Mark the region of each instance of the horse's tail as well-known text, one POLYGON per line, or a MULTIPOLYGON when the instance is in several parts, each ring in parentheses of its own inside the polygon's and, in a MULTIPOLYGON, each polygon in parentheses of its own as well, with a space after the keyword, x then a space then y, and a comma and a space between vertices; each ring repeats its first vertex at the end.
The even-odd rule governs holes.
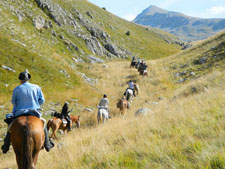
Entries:
POLYGON ((47 123, 47 130, 49 131, 50 128, 53 120, 51 118, 47 123))
POLYGON ((100 122, 101 124, 102 120, 102 114, 103 114, 101 110, 102 109, 97 110, 99 111, 98 114, 98 122, 100 122))
POLYGON ((26 125, 24 129, 24 138, 23 143, 22 147, 23 145, 22 155, 23 159, 21 161, 22 165, 21 165, 23 169, 30 169, 32 168, 33 160, 33 156, 34 142, 29 129, 27 125, 26 125))

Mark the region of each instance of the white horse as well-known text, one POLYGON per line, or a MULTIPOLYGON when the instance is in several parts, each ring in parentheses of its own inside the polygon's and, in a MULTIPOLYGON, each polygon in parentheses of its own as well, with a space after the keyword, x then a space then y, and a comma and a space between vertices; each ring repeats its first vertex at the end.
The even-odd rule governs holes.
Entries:
POLYGON ((128 88, 129 89, 126 89, 125 95, 127 100, 131 102, 132 102, 134 95, 133 94, 133 90, 128 88))
POLYGON ((108 112, 105 108, 99 107, 98 106, 99 110, 98 108, 97 121, 98 119, 98 124, 103 123, 104 124, 105 119, 108 123, 109 116, 108 112))

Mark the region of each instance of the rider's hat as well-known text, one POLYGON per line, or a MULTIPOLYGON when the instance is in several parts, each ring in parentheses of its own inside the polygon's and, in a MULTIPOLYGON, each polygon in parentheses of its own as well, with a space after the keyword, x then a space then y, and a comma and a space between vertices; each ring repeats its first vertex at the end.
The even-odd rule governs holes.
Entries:
POLYGON ((105 98, 108 96, 105 94, 102 96, 105 98))
POLYGON ((28 81, 31 77, 31 76, 26 70, 25 72, 21 72, 18 77, 20 79, 18 80, 24 81, 28 81))

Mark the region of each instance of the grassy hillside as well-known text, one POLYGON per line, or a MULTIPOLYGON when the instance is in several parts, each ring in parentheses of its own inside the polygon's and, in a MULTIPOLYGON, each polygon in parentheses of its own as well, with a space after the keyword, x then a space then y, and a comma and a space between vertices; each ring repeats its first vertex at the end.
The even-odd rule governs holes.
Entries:
MULTIPOLYGON (((193 63, 186 61, 199 58, 198 56, 188 57, 189 52, 198 51, 201 53, 210 48, 207 44, 212 43, 216 46, 223 42, 218 39, 219 35, 207 41, 195 48, 176 56, 157 60, 149 61, 149 76, 145 78, 140 77, 135 69, 129 68, 129 62, 117 62, 107 63, 108 68, 101 64, 87 66, 88 75, 99 78, 99 82, 96 87, 98 90, 103 91, 108 94, 111 106, 110 109, 114 117, 110 119, 108 124, 86 128, 84 122, 81 130, 74 130, 66 136, 62 136, 57 142, 56 147, 49 153, 42 151, 38 163, 38 168, 110 168, 114 169, 118 168, 147 168, 163 169, 167 168, 186 169, 194 168, 201 169, 216 169, 225 167, 225 146, 224 141, 225 137, 224 133, 225 123, 225 90, 224 83, 225 81, 224 62, 217 60, 218 66, 204 74, 205 69, 200 69, 195 79, 188 80, 184 83, 177 83, 173 76, 174 70, 169 67, 171 63, 178 64, 193 63), (127 86, 127 82, 130 78, 137 80, 141 90, 140 95, 134 99, 131 108, 124 117, 119 116, 119 111, 116 107, 116 102, 122 95, 127 86), (135 117, 134 112, 138 109, 143 107, 149 108, 153 111, 146 116, 142 117, 135 117)), ((8 153, 0 164, 0 168, 12 167, 16 166, 15 159, 12 154, 8 153)), ((90 119, 96 119, 96 108, 95 113, 91 114, 90 119)), ((86 115, 82 113, 81 115, 82 119, 86 115)))
POLYGON ((186 81, 186 80, 195 79, 204 75, 208 74, 216 70, 224 70, 225 66, 224 64, 225 58, 225 31, 223 31, 217 35, 206 40, 201 43, 198 44, 194 47, 181 53, 177 55, 175 55, 164 60, 165 64, 171 69, 176 80, 182 79, 186 81))
MULTIPOLYGON (((32 81, 41 85, 47 97, 55 100, 59 99, 54 95, 65 95, 62 91, 77 89, 84 86, 76 72, 85 70, 80 70, 82 63, 77 63, 72 59, 82 60, 88 63, 89 61, 88 56, 92 55, 107 60, 122 58, 127 58, 133 55, 148 59, 155 58, 165 57, 179 51, 180 46, 173 44, 173 39, 170 45, 163 39, 170 39, 170 35, 163 35, 150 31, 145 28, 126 21, 113 15, 102 9, 86 1, 80 0, 65 0, 67 1, 58 0, 42 1, 44 0, 24 1, 25 0, 11 1, 4 0, 0 2, 0 41, 1 45, 0 60, 0 75, 1 73, 0 89, 1 95, 0 104, 4 104, 10 97, 13 88, 18 84, 16 79, 19 72, 28 69, 32 75, 32 81), (111 53, 104 48, 107 43, 113 45, 115 50, 117 50, 118 56, 111 53), (2 66, 6 66, 14 69, 16 73, 3 69, 2 66), (125 35, 127 31, 130 31, 130 36, 125 35)), ((69 97, 65 96, 64 101, 69 97)))

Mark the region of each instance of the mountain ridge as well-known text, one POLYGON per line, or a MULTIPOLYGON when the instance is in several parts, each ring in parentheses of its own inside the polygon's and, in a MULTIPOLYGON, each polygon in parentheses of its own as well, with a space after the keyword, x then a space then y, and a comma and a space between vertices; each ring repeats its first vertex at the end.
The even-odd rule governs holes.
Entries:
POLYGON ((221 18, 201 18, 188 16, 184 14, 177 12, 169 11, 165 10, 153 5, 151 5, 140 13, 133 21, 135 23, 160 29, 168 32, 180 37, 181 40, 188 41, 192 41, 205 39, 211 36, 224 29, 225 29, 225 19, 221 18))

